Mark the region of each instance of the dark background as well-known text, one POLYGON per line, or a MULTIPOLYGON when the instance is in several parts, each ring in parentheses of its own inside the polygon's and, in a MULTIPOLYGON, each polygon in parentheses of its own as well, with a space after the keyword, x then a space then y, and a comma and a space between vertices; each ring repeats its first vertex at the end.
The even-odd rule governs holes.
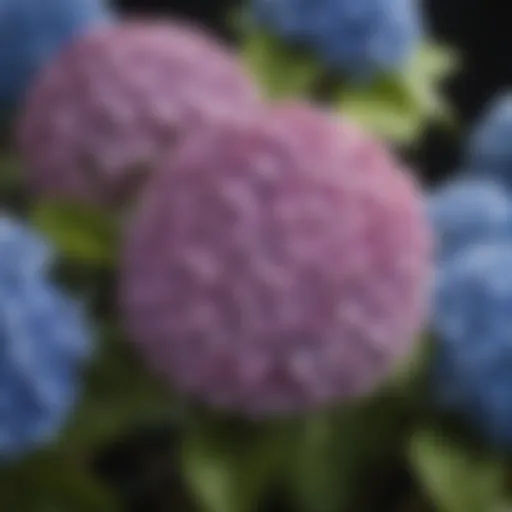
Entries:
MULTIPOLYGON (((455 47, 462 55, 464 68, 447 86, 447 96, 458 113, 461 123, 460 131, 455 137, 434 129, 428 130, 423 144, 415 157, 416 162, 424 176, 430 182, 437 181, 448 175, 458 166, 460 146, 465 134, 488 100, 497 92, 512 84, 512 54, 511 7, 506 1, 494 0, 423 0, 433 35, 455 47)), ((227 38, 233 37, 226 21, 226 11, 239 4, 239 0, 117 0, 117 4, 127 13, 162 14, 177 14, 191 17, 208 25, 227 38)))

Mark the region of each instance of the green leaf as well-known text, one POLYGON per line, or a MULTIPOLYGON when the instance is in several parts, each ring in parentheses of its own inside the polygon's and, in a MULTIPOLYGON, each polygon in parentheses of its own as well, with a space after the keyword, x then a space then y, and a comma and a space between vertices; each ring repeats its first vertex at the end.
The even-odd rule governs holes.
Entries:
POLYGON ((457 53, 452 49, 434 42, 429 41, 425 41, 418 49, 417 55, 410 63, 409 73, 417 71, 433 80, 442 80, 451 75, 459 69, 460 63, 457 53))
POLYGON ((374 503, 368 504, 367 487, 371 472, 378 470, 384 462, 387 467, 392 463, 399 452, 408 426, 409 414, 406 403, 400 395, 384 389, 384 391, 357 404, 345 406, 339 413, 327 414, 307 420, 297 441, 295 453, 290 459, 289 471, 291 488, 297 507, 301 512, 337 512, 357 510, 373 510, 374 503))
POLYGON ((457 61, 454 54, 446 48, 426 43, 419 48, 400 73, 381 77, 366 86, 346 83, 342 87, 336 100, 341 112, 379 136, 397 143, 410 144, 418 138, 427 122, 432 121, 454 128, 454 114, 442 96, 440 89, 441 82, 456 69, 457 61))
POLYGON ((224 428, 219 429, 217 425, 203 421, 186 430, 182 453, 182 465, 184 474, 190 488, 196 496, 201 508, 206 512, 248 512, 256 510, 260 500, 280 472, 282 461, 285 456, 285 448, 287 439, 283 436, 280 428, 261 428, 247 436, 231 434, 224 428))
POLYGON ((340 102, 341 112, 362 126, 375 134, 393 142, 398 142, 407 144, 417 139, 422 130, 422 118, 421 114, 404 101, 405 97, 399 87, 391 82, 384 80, 371 88, 348 88, 343 91, 340 102))
POLYGON ((301 436, 297 441, 295 453, 290 460, 289 474, 290 478, 292 497, 298 510, 302 512, 340 512, 350 501, 352 489, 351 482, 344 478, 344 465, 340 462, 336 432, 337 424, 327 415, 311 418, 306 422, 301 436))
POLYGON ((456 53, 445 47, 425 42, 418 50, 414 57, 409 62, 403 75, 405 93, 409 95, 411 101, 424 116, 428 120, 432 119, 449 127, 454 127, 454 113, 438 89, 443 81, 457 70, 459 65, 456 53))
POLYGON ((60 201, 46 201, 38 204, 32 213, 33 225, 53 241, 62 252, 65 257, 75 262, 102 266, 114 264, 117 253, 118 231, 115 220, 102 212, 77 203, 73 204, 60 201))
POLYGON ((183 470, 190 487, 198 498, 204 510, 210 512, 242 512, 242 504, 238 503, 238 490, 235 486, 237 468, 233 466, 233 462, 222 449, 222 447, 210 442, 207 436, 193 436, 187 435, 183 447, 183 470))
POLYGON ((439 512, 486 512, 497 510, 504 497, 505 468, 502 462, 487 454, 477 453, 475 449, 467 446, 461 441, 452 439, 442 432, 435 429, 424 429, 416 432, 412 437, 409 448, 409 460, 419 482, 439 512))
POLYGON ((321 66, 312 59, 295 51, 278 40, 261 31, 250 30, 244 39, 241 50, 243 58, 268 96, 275 98, 297 95, 307 94, 322 74, 321 66))

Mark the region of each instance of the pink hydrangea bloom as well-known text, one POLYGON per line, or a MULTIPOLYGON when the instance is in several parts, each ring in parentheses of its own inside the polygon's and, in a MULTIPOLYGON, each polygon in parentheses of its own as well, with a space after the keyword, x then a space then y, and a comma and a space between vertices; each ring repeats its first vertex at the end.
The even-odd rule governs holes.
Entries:
POLYGON ((21 152, 25 159, 28 182, 36 194, 82 200, 108 206, 117 205, 133 195, 164 152, 171 150, 178 139, 192 127, 225 116, 236 115, 259 103, 257 91, 235 55, 212 36, 197 28, 176 23, 127 21, 120 24, 94 31, 78 40, 45 69, 30 92, 20 119, 19 138, 21 152))
POLYGON ((374 389, 408 350, 423 321, 427 299, 431 256, 430 232, 424 213, 422 194, 416 183, 386 149, 349 124, 306 105, 290 104, 275 107, 255 119, 233 121, 193 134, 150 183, 128 230, 122 265, 120 297, 127 331, 151 367, 179 390, 212 405, 252 415, 299 412, 353 398, 374 389))

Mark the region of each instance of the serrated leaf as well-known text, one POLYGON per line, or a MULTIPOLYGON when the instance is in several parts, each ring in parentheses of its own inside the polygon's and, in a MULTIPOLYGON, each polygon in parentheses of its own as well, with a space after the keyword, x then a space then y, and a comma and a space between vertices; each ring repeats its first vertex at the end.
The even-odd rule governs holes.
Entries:
POLYGON ((419 47, 417 52, 409 62, 403 74, 404 91, 427 119, 431 119, 441 123, 448 127, 452 127, 454 122, 454 113, 440 92, 439 88, 443 81, 458 69, 458 60, 456 54, 448 48, 430 43, 426 43, 419 47))
POLYGON ((478 453, 460 441, 452 439, 442 432, 436 429, 424 429, 416 432, 412 437, 409 447, 409 458, 411 466, 420 484, 439 512, 488 512, 496 509, 503 500, 505 469, 501 461, 495 459, 490 455, 478 453))
POLYGON ((116 223, 109 215, 77 203, 69 203, 61 201, 45 201, 38 204, 34 209, 31 216, 34 226, 47 236, 60 250, 65 257, 80 263, 98 265, 110 265, 114 263, 117 253, 117 247, 118 233, 116 223))
POLYGON ((374 97, 370 93, 366 98, 362 92, 352 94, 348 93, 344 95, 341 101, 342 109, 342 114, 346 116, 378 136, 390 141, 407 144, 417 139, 421 132, 422 122, 419 113, 409 110, 403 108, 378 97, 374 97))
POLYGON ((346 86, 342 89, 339 99, 340 112, 377 135, 394 142, 409 143, 417 138, 421 131, 422 121, 421 113, 403 90, 402 84, 393 77, 384 77, 370 85, 364 86, 346 86))
POLYGON ((261 31, 250 30, 244 39, 241 50, 243 59, 253 73, 267 95, 274 99, 286 96, 307 94, 322 72, 321 68, 318 63, 308 57, 296 52, 276 39, 261 31))
POLYGON ((409 144, 415 141, 421 133, 426 122, 433 120, 450 128, 454 127, 454 115, 449 106, 442 96, 439 87, 442 80, 456 68, 456 60, 452 52, 442 47, 426 44, 420 47, 404 68, 401 73, 378 78, 372 83, 365 86, 346 83, 341 89, 337 101, 341 112, 379 136, 396 143, 409 144))

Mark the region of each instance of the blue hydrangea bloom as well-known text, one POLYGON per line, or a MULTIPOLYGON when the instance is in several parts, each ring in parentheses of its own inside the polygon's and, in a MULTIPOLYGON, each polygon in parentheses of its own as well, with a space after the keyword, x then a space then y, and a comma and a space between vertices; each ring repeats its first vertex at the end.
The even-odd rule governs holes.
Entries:
POLYGON ((10 110, 26 90, 34 76, 42 66, 75 37, 97 24, 109 19, 110 15, 104 0, 0 0, 0 111, 10 110))
POLYGON ((501 181, 512 190, 512 93, 506 93, 499 96, 493 100, 476 125, 468 141, 467 155, 468 165, 475 169, 475 173, 484 174, 501 181))
POLYGON ((32 230, 21 222, 4 215, 0 214, 0 279, 2 275, 7 277, 14 275, 37 276, 44 272, 48 271, 55 257, 54 250, 42 236, 32 230))
POLYGON ((51 440, 58 432, 76 401, 79 389, 81 368, 89 354, 91 335, 81 307, 49 280, 46 271, 50 256, 50 252, 37 235, 33 235, 18 223, 3 217, 0 222, 0 460, 12 458, 51 440))
POLYGON ((370 77, 381 72, 395 71, 400 68, 413 50, 422 35, 423 31, 419 2, 415 0, 252 0, 252 18, 260 25, 265 27, 288 42, 309 47, 327 66, 341 71, 349 77, 357 79, 370 77))
POLYGON ((497 183, 483 178, 461 178, 457 177, 433 192, 429 199, 428 206, 429 215, 436 237, 437 253, 440 261, 445 261, 450 258, 458 251, 473 243, 480 241, 504 238, 512 236, 512 199, 503 187, 497 183))
POLYGON ((499 242, 476 244, 461 252, 439 271, 436 282, 433 327, 438 339, 437 351, 434 363, 434 386, 439 404, 448 410, 462 414, 491 442, 499 446, 512 448, 512 242, 499 242))

